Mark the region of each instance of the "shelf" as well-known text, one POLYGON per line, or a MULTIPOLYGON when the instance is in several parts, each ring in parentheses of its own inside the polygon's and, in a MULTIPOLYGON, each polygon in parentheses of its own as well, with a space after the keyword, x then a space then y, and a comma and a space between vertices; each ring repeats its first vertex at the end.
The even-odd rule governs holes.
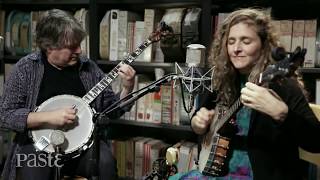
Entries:
POLYGON ((111 120, 110 123, 112 125, 126 125, 142 127, 153 128, 157 128, 169 130, 180 131, 192 132, 190 125, 181 125, 179 126, 167 124, 159 124, 144 122, 140 122, 128 120, 124 120, 119 119, 115 120, 111 120))
POLYGON ((111 120, 110 127, 107 132, 108 132, 108 138, 113 139, 125 139, 129 137, 135 137, 139 136, 150 137, 157 139, 161 139, 169 143, 175 143, 183 139, 188 141, 197 142, 197 136, 191 129, 190 125, 186 125, 178 126, 166 124, 158 124, 143 122, 124 120, 116 119, 118 120, 111 120))
POLYGON ((0 3, 4 5, 78 5, 80 4, 85 5, 89 5, 89 0, 2 0, 0 3))
POLYGON ((19 56, 9 55, 5 55, 3 59, 4 59, 4 63, 13 64, 17 63, 19 59, 20 59, 24 56, 19 56))
POLYGON ((27 12, 33 11, 46 10, 54 8, 60 9, 64 9, 70 11, 76 11, 76 10, 81 8, 85 8, 89 9, 89 0, 2 0, 4 1, 0 1, 0 7, 8 12, 14 9, 16 10, 25 11, 29 11, 27 12))
MULTIPOLYGON (((121 3, 121 4, 125 4, 130 5, 130 4, 135 5, 152 6, 163 7, 169 7, 171 8, 180 6, 187 7, 185 6, 190 6, 199 5, 200 3, 200 1, 196 0, 174 0, 176 1, 168 0, 122 0, 121 3)), ((119 0, 97 0, 97 4, 105 4, 109 5, 118 4, 120 3, 119 0)))
POLYGON ((305 74, 307 73, 314 74, 320 73, 320 68, 300 68, 298 69, 300 73, 305 74))
MULTIPOLYGON (((162 68, 167 72, 174 72, 175 70, 175 63, 171 62, 164 63, 156 62, 132 62, 130 65, 135 68, 135 69, 138 73, 143 72, 154 73, 154 69, 157 68, 162 68)), ((112 68, 120 63, 120 61, 114 61, 102 60, 98 60, 97 63, 99 66, 101 68, 107 72, 111 70, 111 68, 112 68)), ((186 63, 179 63, 178 62, 179 66, 184 67, 186 66, 186 63)))

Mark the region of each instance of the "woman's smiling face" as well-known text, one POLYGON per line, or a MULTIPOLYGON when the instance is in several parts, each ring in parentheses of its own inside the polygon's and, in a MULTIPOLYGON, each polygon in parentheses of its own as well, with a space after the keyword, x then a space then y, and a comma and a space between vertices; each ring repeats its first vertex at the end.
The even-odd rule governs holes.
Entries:
POLYGON ((255 26, 242 22, 239 23, 234 25, 230 28, 229 35, 227 41, 227 47, 228 53, 230 60, 235 68, 242 74, 246 74, 250 73, 251 69, 259 58, 261 54, 262 45, 261 40, 257 33, 255 26))

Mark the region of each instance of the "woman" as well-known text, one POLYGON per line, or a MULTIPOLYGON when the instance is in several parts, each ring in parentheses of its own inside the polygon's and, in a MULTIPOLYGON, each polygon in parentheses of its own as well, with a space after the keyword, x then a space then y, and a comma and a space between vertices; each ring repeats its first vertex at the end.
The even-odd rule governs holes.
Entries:
MULTIPOLYGON (((219 113, 215 109, 216 105, 230 107, 239 97, 243 106, 235 115, 231 122, 237 131, 232 137, 229 153, 226 162, 226 173, 219 177, 205 176, 198 169, 184 175, 178 174, 170 179, 262 179, 270 180, 303 179, 299 165, 298 146, 315 153, 320 151, 320 144, 311 139, 320 139, 320 124, 310 108, 296 79, 292 78, 284 79, 280 82, 276 82, 261 86, 257 85, 260 73, 264 71, 268 65, 274 63, 271 54, 271 50, 278 45, 278 40, 271 24, 271 18, 261 10, 248 8, 232 12, 224 21, 213 44, 209 60, 215 68, 214 74, 213 85, 217 92, 217 96, 205 97, 203 104, 193 117, 191 121, 191 125, 195 133, 210 139, 212 134, 209 127, 213 122, 218 121, 216 117, 219 113)), ((224 131, 222 127, 218 132, 224 131)))

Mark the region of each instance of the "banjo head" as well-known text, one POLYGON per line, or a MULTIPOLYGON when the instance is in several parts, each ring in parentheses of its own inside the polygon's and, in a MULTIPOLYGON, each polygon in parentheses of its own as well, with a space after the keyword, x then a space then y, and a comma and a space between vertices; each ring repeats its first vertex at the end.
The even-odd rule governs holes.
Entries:
POLYGON ((79 97, 71 95, 59 95, 51 98, 42 103, 34 112, 42 112, 56 110, 65 107, 75 107, 77 110, 77 118, 74 124, 70 125, 70 126, 57 129, 57 127, 44 126, 38 129, 32 129, 31 134, 36 149, 44 151, 48 153, 54 153, 55 151, 53 146, 50 142, 50 137, 53 131, 59 130, 62 131, 65 137, 64 142, 61 146, 61 150, 65 155, 70 154, 77 153, 73 156, 79 155, 80 151, 84 150, 89 147, 93 143, 90 143, 91 136, 94 128, 93 119, 94 112, 92 108, 85 102, 79 97))

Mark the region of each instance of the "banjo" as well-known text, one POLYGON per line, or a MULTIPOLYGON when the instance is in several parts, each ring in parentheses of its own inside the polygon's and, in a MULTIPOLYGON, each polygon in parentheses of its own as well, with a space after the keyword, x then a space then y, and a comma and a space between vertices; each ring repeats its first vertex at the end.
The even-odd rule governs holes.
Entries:
MULTIPOLYGON (((225 175, 228 171, 228 160, 230 160, 229 156, 231 151, 230 143, 232 139, 236 132, 236 126, 235 122, 233 118, 235 114, 243 105, 239 97, 229 108, 219 105, 216 107, 215 112, 217 112, 209 128, 209 132, 206 134, 202 143, 201 150, 199 158, 199 166, 198 168, 202 175, 209 176, 221 176, 225 175)), ((284 57, 283 59, 274 64, 267 66, 266 70, 260 75, 259 85, 265 85, 271 82, 277 82, 281 81, 285 77, 289 78, 294 75, 296 69, 303 63, 305 54, 306 54, 306 49, 302 49, 298 46, 293 53, 289 56, 284 57)))
POLYGON ((44 151, 48 153, 55 153, 56 142, 60 142, 59 147, 63 155, 72 158, 79 156, 81 152, 90 147, 93 143, 91 136, 92 136, 94 129, 94 124, 92 120, 96 111, 90 107, 90 103, 105 89, 111 84, 114 79, 118 77, 118 73, 120 65, 132 63, 149 45, 160 40, 163 37, 171 33, 171 28, 163 22, 159 22, 159 26, 155 32, 151 33, 151 35, 135 49, 135 51, 127 55, 125 59, 116 66, 101 80, 88 92, 81 98, 73 95, 59 95, 48 99, 35 109, 34 112, 52 111, 62 107, 69 106, 77 109, 77 121, 73 124, 62 129, 57 129, 56 127, 44 126, 38 129, 33 129, 29 133, 33 142, 33 144, 37 151, 44 151))

